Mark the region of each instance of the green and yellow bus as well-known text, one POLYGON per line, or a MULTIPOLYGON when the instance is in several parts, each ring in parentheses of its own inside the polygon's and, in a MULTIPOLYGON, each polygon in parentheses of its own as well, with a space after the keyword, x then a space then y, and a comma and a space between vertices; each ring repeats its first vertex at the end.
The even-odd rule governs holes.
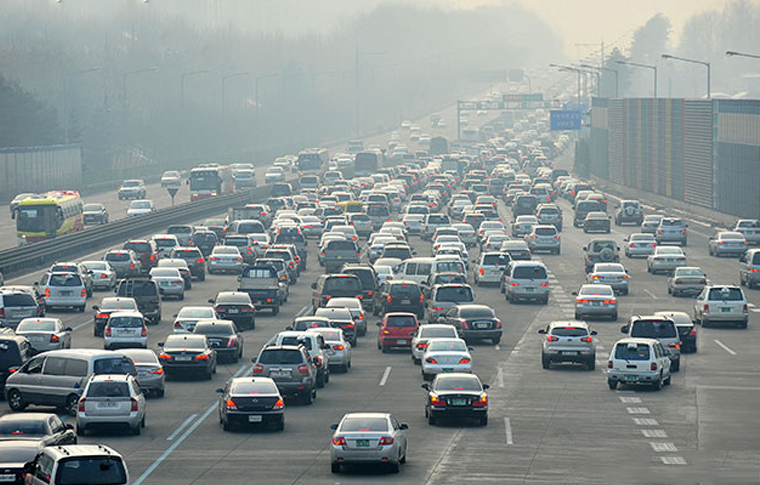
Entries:
POLYGON ((19 245, 38 242, 83 229, 83 203, 78 191, 72 190, 60 190, 35 195, 20 202, 16 210, 17 235, 19 245))

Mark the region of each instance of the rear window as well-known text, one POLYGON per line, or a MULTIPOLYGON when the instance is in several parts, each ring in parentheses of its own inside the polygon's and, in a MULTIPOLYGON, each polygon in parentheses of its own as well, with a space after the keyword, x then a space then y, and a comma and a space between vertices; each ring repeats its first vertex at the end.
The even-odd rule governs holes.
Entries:
POLYGON ((49 286, 72 287, 77 287, 82 286, 82 281, 78 275, 66 274, 55 274, 50 277, 49 286))
POLYGON ((171 339, 171 335, 164 346, 165 350, 191 349, 194 350, 203 350, 205 347, 205 341, 201 338, 185 338, 171 339))
POLYGON ((22 419, 15 421, 8 421, 0 422, 0 436, 4 436, 14 438, 20 438, 32 436, 43 436, 47 434, 47 429, 43 421, 35 421, 22 419))
POLYGON ((165 238, 158 238, 160 239, 155 239, 155 244, 159 247, 173 247, 177 246, 177 241, 173 239, 165 238))
POLYGON ((477 378, 456 378, 449 377, 445 378, 438 378, 434 390, 439 391, 476 391, 474 392, 482 391, 482 386, 477 378))
POLYGON ((547 274, 545 268, 542 266, 517 266, 513 271, 512 278, 519 279, 547 279, 547 274))
POLYGON ((133 296, 137 297, 144 296, 153 296, 157 295, 157 291, 155 282, 151 281, 132 281, 132 284, 125 283, 120 286, 119 296, 133 296), (123 293, 127 293, 126 288, 130 286, 132 287, 132 295, 127 295, 123 293))
POLYGON ((277 386, 270 382, 263 380, 254 380, 248 381, 234 381, 231 387, 231 392, 234 394, 277 394, 277 386))
POLYGON ((356 246, 353 241, 335 240, 328 242, 325 250, 336 251, 357 251, 356 246))
POLYGON ((441 328, 429 328, 423 325, 419 336, 422 338, 457 338, 456 330, 452 328, 451 329, 441 328))
POLYGON ((464 286, 459 287, 449 287, 439 288, 436 294, 436 300, 438 301, 457 302, 455 303, 464 302, 472 302, 474 299, 471 288, 464 286))
POLYGON ((488 254, 483 257, 482 264, 483 265, 493 266, 504 265, 509 261, 509 258, 503 255, 497 254, 488 254))
POLYGON ((89 457, 85 458, 74 458, 62 460, 59 465, 55 482, 60 485, 119 485, 127 483, 127 474, 123 463, 120 458, 108 457, 89 457))
POLYGON ((216 305, 245 305, 251 303, 250 296, 246 293, 239 292, 241 293, 229 294, 223 294, 218 296, 216 300, 216 305))
POLYGON ((364 289, 375 289, 375 278, 372 271, 368 269, 349 269, 344 272, 347 274, 352 274, 358 277, 364 289))
POLYGON ((141 318, 135 317, 111 317, 109 320, 108 325, 114 328, 140 328, 143 326, 143 322, 141 318))
POLYGON ((545 236, 555 235, 557 232, 555 228, 544 227, 540 227, 535 229, 535 233, 538 235, 545 236))
POLYGON ((495 315, 492 309, 485 307, 478 307, 474 308, 462 308, 459 313, 460 317, 467 319, 478 318, 494 318, 495 315))
POLYGON ((202 257, 202 253, 196 249, 194 250, 185 250, 175 251, 173 257, 181 258, 182 259, 191 260, 196 259, 202 257))
POLYGON ((725 287, 723 288, 714 288, 710 290, 708 298, 709 300, 728 301, 742 301, 744 298, 742 291, 738 288, 729 288, 725 287))
POLYGON ((588 331, 584 328, 580 327, 556 327, 552 329, 551 334, 556 336, 571 337, 580 337, 588 335, 588 331))
POLYGON ((231 325, 227 324, 211 324, 199 323, 193 328, 193 333, 197 334, 206 335, 217 335, 226 336, 233 335, 234 333, 231 325))
POLYGON ((760 252, 753 254, 752 264, 753 265, 760 265, 760 252))
POLYGON ((386 206, 378 205, 369 205, 366 210, 367 215, 372 216, 382 217, 386 217, 390 215, 388 208, 386 206))
POLYGON ((348 418, 344 420, 340 427, 340 431, 345 432, 379 432, 388 431, 388 420, 385 418, 368 418, 348 418))
POLYGON ((305 349, 312 350, 312 343, 311 339, 306 338, 302 338, 294 336, 288 336, 281 339, 280 345, 293 346, 304 345, 305 349))
POLYGON ((448 216, 440 215, 431 215, 429 216, 428 217, 428 224, 449 224, 450 222, 448 216))
POLYGON ((645 344, 639 344, 632 348, 626 343, 620 343, 616 345, 615 355, 615 359, 644 361, 649 360, 650 352, 649 345, 645 344))
POLYGON ((293 350, 278 349, 276 350, 264 350, 259 357, 258 362, 261 364, 301 364, 303 360, 300 352, 293 350))
POLYGON ((116 382, 98 381, 100 382, 92 382, 89 387, 87 397, 130 397, 130 392, 127 382, 122 381, 116 382))
POLYGON ((132 250, 138 253, 146 253, 151 252, 151 245, 148 243, 127 243, 124 245, 124 249, 132 250))
POLYGON ((32 306, 36 306, 36 302, 32 296, 27 294, 7 294, 3 296, 3 305, 6 307, 15 307, 32 306))
POLYGON ((354 291, 361 292, 362 290, 361 285, 358 279, 354 277, 333 277, 326 280, 324 284, 324 292, 333 291, 354 291))
POLYGON ((237 233, 241 234, 256 233, 261 233, 265 232, 262 224, 257 222, 249 222, 245 223, 240 223, 237 228, 237 233))
POLYGON ((400 284, 396 285, 392 285, 390 289, 390 294, 393 296, 412 297, 416 297, 418 298, 420 294, 420 290, 418 286, 413 284, 400 284))
POLYGON ((306 241, 303 235, 297 232, 293 231, 284 231, 276 236, 275 241, 276 244, 291 244, 302 243, 306 241))
POLYGON ((436 272, 455 272, 464 273, 464 267, 462 263, 458 261, 445 261, 441 262, 436 262, 436 272))
POLYGON ((192 233, 193 229, 189 226, 170 226, 167 230, 168 235, 169 234, 187 234, 192 233))
POLYGON ((111 262, 125 262, 130 260, 130 257, 128 253, 109 253, 105 256, 105 260, 111 262))
POLYGON ((115 357, 111 358, 103 358, 95 361, 93 371, 95 375, 110 374, 136 374, 133 362, 129 358, 123 357, 115 357))
POLYGON ((388 327, 415 327, 418 325, 417 321, 415 317, 410 315, 398 315, 394 316, 390 316, 387 318, 386 325, 388 327))
POLYGON ((678 337, 674 323, 670 321, 639 320, 634 322, 631 332, 631 337, 644 338, 653 338, 657 339, 662 338, 673 338, 678 337))

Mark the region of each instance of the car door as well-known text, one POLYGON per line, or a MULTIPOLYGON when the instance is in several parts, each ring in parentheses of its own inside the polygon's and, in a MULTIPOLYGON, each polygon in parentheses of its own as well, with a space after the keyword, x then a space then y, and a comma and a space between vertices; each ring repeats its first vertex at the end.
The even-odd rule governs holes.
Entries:
POLYGON ((14 378, 13 386, 20 391, 25 401, 35 403, 41 398, 41 381, 42 371, 46 358, 45 356, 39 356, 32 359, 16 373, 19 376, 14 378))

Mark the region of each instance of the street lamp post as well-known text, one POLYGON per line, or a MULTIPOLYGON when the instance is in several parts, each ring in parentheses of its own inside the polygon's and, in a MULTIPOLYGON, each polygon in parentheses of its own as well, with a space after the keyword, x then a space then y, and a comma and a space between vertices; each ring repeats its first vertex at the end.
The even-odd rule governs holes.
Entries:
POLYGON ((578 108, 580 111, 581 103, 581 77, 582 73, 580 69, 575 68, 571 66, 560 65, 556 64, 550 64, 550 66, 558 69, 564 71, 576 72, 578 76, 577 87, 577 102, 578 108))
POLYGON ((264 75, 254 77, 254 94, 255 108, 258 113, 259 107, 259 80, 266 79, 276 77, 280 75, 280 72, 264 75))
POLYGON ((157 71, 159 67, 153 67, 130 71, 126 71, 123 73, 122 84, 122 108, 123 116, 127 117, 126 116, 127 108, 127 80, 128 76, 133 75, 150 72, 157 71))
POLYGON ((180 93, 181 97, 181 107, 184 111, 185 101, 185 82, 187 77, 198 75, 211 72, 213 71, 210 69, 203 69, 205 70, 200 70, 185 72, 181 73, 181 89, 180 93))
POLYGON ((615 82, 615 98, 619 98, 619 90, 618 92, 619 84, 619 74, 618 70, 603 67, 599 67, 588 64, 580 64, 581 67, 597 70, 603 72, 610 72, 614 74, 615 82))
MULTIPOLYGON (((601 97, 601 84, 600 82, 601 78, 601 74, 599 70, 593 68, 593 65, 591 69, 581 69, 581 71, 587 74, 591 74, 596 75, 596 79, 597 97, 601 97)), ((574 65, 580 68, 584 68, 584 64, 574 65)), ((587 96, 588 96, 588 91, 586 92, 587 96)))
POLYGON ((707 98, 710 99, 711 97, 711 63, 707 61, 703 61, 694 59, 680 57, 667 54, 663 54, 660 56, 664 59, 678 60, 684 62, 702 65, 707 68, 707 98))
POLYGON ((225 116, 226 106, 226 81, 229 79, 250 75, 250 72, 239 72, 237 73, 233 73, 222 77, 221 104, 222 115, 225 116))
POLYGON ((726 51, 725 54, 728 57, 742 57, 756 59, 760 59, 760 55, 747 53, 743 53, 735 51, 726 51))
POLYGON ((70 141, 69 112, 70 108, 69 95, 70 78, 74 76, 99 71, 100 67, 95 67, 64 74, 64 118, 64 140, 67 145, 70 141))
POLYGON ((653 70, 654 80, 654 98, 658 98, 657 89, 657 65, 652 65, 623 61, 618 60, 615 62, 619 64, 626 65, 653 70))

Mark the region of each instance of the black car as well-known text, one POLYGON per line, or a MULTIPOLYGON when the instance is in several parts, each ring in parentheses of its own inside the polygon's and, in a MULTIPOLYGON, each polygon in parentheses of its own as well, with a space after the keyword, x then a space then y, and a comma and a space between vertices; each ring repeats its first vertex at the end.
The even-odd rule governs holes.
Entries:
POLYGON ((397 280, 385 281, 375 296, 373 307, 373 315, 383 314, 391 312, 406 312, 416 314, 420 321, 424 316, 425 303, 424 296, 419 285, 413 281, 397 280))
POLYGON ((498 344, 501 339, 503 331, 502 322, 497 318, 493 309, 486 305, 474 304, 467 304, 453 307, 446 311, 440 318, 437 323, 453 325, 457 329, 462 337, 466 340, 490 339, 494 344, 498 344))
POLYGON ((214 247, 218 244, 219 240, 216 233, 211 230, 206 231, 198 231, 194 233, 191 239, 191 244, 199 249, 204 257, 208 257, 212 252, 214 247))
POLYGON ((0 441, 0 476, 5 477, 4 482, 11 484, 21 484, 25 483, 25 476, 27 472, 25 465, 34 461, 38 453, 43 447, 42 443, 38 441, 28 441, 24 442, 14 441, 0 441))
POLYGON ((362 265, 346 264, 341 268, 340 273, 345 274, 352 274, 358 277, 361 283, 363 292, 363 305, 371 304, 372 300, 377 289, 377 276, 373 267, 369 265, 362 265))
POLYGON ((0 417, 0 442, 11 441, 15 442, 24 441, 34 441, 39 442, 46 446, 77 444, 77 437, 73 425, 64 423, 57 414, 50 413, 13 413, 0 417))
POLYGON ((206 261, 204 256, 200 249, 195 247, 184 247, 173 249, 169 258, 178 258, 186 261, 192 277, 196 277, 200 281, 205 281, 206 271, 206 261))
POLYGON ((426 400, 425 411, 429 424, 434 425, 441 419, 449 418, 454 419, 475 419, 482 427, 488 424, 488 397, 487 390, 489 386, 481 383, 480 379, 475 374, 453 373, 451 374, 438 374, 431 384, 422 384, 422 388, 428 391, 426 400))
POLYGON ((24 337, 15 335, 12 329, 8 328, 6 329, 0 329, 0 390, 4 390, 6 381, 9 376, 22 366, 34 355, 34 351, 28 340, 24 337))
POLYGON ((109 220, 108 212, 103 204, 95 203, 89 203, 91 204, 86 204, 82 207, 83 215, 83 224, 107 224, 109 220))
POLYGON ((210 345, 208 339, 205 335, 183 334, 170 334, 165 341, 158 344, 162 349, 159 359, 167 377, 176 373, 183 372, 200 374, 209 381, 216 372, 217 364, 217 353, 210 345))
POLYGON ((193 329, 193 334, 205 335, 211 347, 216 351, 218 358, 224 357, 234 362, 238 362, 243 353, 244 339, 233 322, 222 320, 207 320, 198 322, 193 329))
POLYGON ((273 380, 265 377, 238 377, 230 380, 225 387, 217 390, 220 395, 218 408, 219 420, 226 432, 234 427, 241 427, 253 424, 271 425, 274 429, 280 431, 284 429, 284 400, 273 380))
POLYGON ((322 274, 315 283, 312 284, 312 308, 315 310, 326 305, 329 300, 336 297, 359 298, 363 298, 363 287, 361 281, 356 275, 350 274, 322 274))
POLYGON ((209 299, 208 302, 214 305, 215 310, 221 319, 233 321, 238 328, 245 330, 253 330, 255 327, 255 320, 256 312, 254 306, 248 293, 243 291, 225 291, 217 293, 215 299, 209 299))

